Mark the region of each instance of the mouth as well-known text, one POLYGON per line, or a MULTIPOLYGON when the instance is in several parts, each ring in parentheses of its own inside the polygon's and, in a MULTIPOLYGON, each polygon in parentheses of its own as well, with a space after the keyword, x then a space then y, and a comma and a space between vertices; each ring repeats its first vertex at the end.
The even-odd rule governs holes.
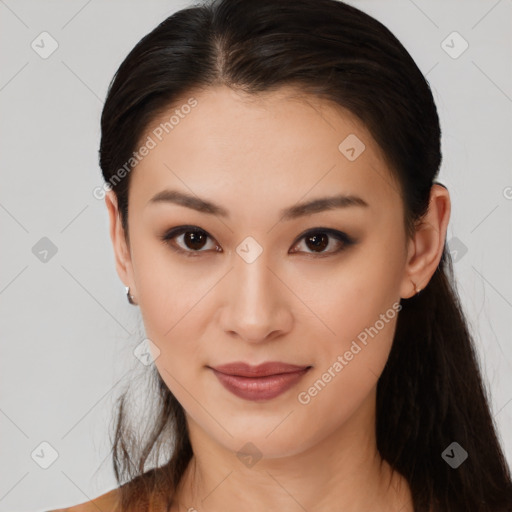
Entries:
POLYGON ((236 396, 243 399, 253 401, 262 401, 271 399, 280 395, 298 383, 301 379, 313 366, 301 366, 278 362, 269 362, 254 366, 241 362, 237 362, 224 365, 220 365, 215 367, 209 367, 225 389, 226 389, 236 396))

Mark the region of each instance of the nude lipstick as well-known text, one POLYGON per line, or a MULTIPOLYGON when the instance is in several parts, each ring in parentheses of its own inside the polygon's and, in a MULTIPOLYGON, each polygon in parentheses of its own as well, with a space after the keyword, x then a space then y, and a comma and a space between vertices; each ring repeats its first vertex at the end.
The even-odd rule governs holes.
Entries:
POLYGON ((246 400, 259 401, 273 399, 286 391, 296 384, 312 366, 300 366, 279 362, 268 362, 255 366, 242 362, 235 362, 213 367, 209 367, 223 386, 229 391, 238 397, 246 400))

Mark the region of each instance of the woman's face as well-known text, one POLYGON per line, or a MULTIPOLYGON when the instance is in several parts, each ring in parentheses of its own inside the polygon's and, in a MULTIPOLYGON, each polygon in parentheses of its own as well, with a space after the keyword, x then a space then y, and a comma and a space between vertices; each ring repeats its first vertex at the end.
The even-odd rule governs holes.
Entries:
POLYGON ((117 269, 139 304, 148 338, 158 347, 155 363, 163 380, 184 408, 192 428, 234 452, 249 442, 267 458, 296 454, 343 431, 348 432, 372 424, 376 385, 390 352, 401 298, 414 294, 413 285, 405 272, 408 253, 404 230, 402 199, 376 144, 362 124, 351 115, 317 99, 292 97, 293 90, 285 88, 262 96, 242 96, 223 86, 190 95, 151 125, 141 141, 147 148, 131 175, 129 198, 129 232, 131 252, 125 269, 117 269), (310 367, 290 388, 272 397, 263 393, 243 397, 226 389, 211 367, 240 361, 253 365, 270 361, 310 367), (301 206, 317 199, 353 196, 353 201, 334 201, 332 208, 301 206), (165 201, 165 190, 192 197, 189 201, 165 201), (189 227, 166 242, 162 240, 170 231, 181 226, 189 227), (214 205, 199 211, 194 207, 202 202, 214 205), (190 234, 190 226, 203 233, 190 234))

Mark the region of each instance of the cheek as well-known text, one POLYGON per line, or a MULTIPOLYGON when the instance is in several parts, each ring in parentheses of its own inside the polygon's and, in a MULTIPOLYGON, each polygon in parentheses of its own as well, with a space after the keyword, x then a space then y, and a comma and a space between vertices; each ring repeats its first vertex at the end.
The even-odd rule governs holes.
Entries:
POLYGON ((184 271, 183 266, 177 266, 161 247, 151 247, 151 242, 145 245, 141 243, 134 252, 132 261, 136 262, 137 296, 146 336, 158 347, 159 353, 155 363, 163 379, 173 392, 179 392, 179 385, 171 376, 175 377, 180 383, 180 372, 192 372, 193 363, 200 364, 197 340, 202 339, 199 330, 201 311, 201 299, 212 285, 209 281, 198 277, 196 272, 191 270, 184 271))
POLYGON ((370 328, 384 315, 385 326, 379 322, 379 331, 383 330, 383 336, 392 335, 387 327, 389 319, 394 317, 399 298, 400 274, 399 265, 393 255, 387 254, 383 257, 377 257, 384 252, 375 247, 375 250, 366 250, 359 253, 349 262, 329 274, 328 278, 322 287, 317 287, 315 291, 311 288, 302 291, 303 295, 308 298, 308 304, 323 321, 331 333, 331 337, 336 345, 350 344, 350 340, 355 339, 360 335, 364 341, 365 330, 370 328))
POLYGON ((361 251, 354 260, 331 275, 328 286, 324 287, 323 294, 317 294, 315 302, 310 302, 312 308, 328 327, 330 332, 322 336, 316 348, 317 362, 314 372, 300 390, 304 392, 303 401, 298 396, 298 402, 314 409, 320 415, 322 407, 328 407, 329 403, 338 403, 339 407, 335 415, 339 418, 353 411, 375 385, 387 361, 392 345, 398 315, 401 308, 398 295, 400 271, 399 259, 383 246, 376 245, 370 250, 361 251))
POLYGON ((355 382, 364 375, 371 377, 372 374, 376 376, 380 375, 389 355, 393 341, 398 313, 401 308, 398 301, 392 302, 374 301, 369 299, 365 301, 351 301, 349 297, 344 297, 338 303, 337 315, 331 315, 330 327, 334 334, 319 341, 318 347, 322 348, 316 369, 315 377, 321 377, 324 373, 326 383, 337 380, 328 375, 344 375, 336 381, 347 379, 355 382))
POLYGON ((133 242, 133 258, 139 306, 146 330, 150 330, 162 339, 173 336, 173 332, 193 309, 207 291, 208 283, 192 263, 181 262, 174 253, 155 238, 150 239, 146 238, 133 242))
POLYGON ((298 409, 296 419, 302 417, 307 425, 307 418, 318 418, 319 427, 313 436, 320 438, 327 436, 359 411, 363 414, 371 414, 372 404, 368 400, 375 387, 388 359, 391 348, 398 314, 396 308, 390 307, 378 312, 362 308, 355 315, 340 315, 339 320, 335 327, 339 329, 340 335, 335 342, 330 344, 312 373, 297 391, 296 401, 298 409))

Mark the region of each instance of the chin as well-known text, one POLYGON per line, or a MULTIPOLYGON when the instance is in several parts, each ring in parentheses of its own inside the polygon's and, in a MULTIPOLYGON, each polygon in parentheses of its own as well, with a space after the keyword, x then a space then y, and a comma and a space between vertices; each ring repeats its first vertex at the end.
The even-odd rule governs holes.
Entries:
POLYGON ((243 464, 246 456, 253 457, 254 460, 275 459, 283 458, 293 456, 306 450, 315 443, 313 438, 304 438, 304 430, 299 428, 295 425, 296 430, 292 432, 288 429, 278 430, 282 427, 278 427, 274 432, 275 422, 270 426, 265 423, 260 425, 261 428, 253 424, 251 429, 228 429, 234 437, 230 437, 227 433, 222 439, 217 439, 218 443, 223 445, 228 450, 234 452, 243 464))

